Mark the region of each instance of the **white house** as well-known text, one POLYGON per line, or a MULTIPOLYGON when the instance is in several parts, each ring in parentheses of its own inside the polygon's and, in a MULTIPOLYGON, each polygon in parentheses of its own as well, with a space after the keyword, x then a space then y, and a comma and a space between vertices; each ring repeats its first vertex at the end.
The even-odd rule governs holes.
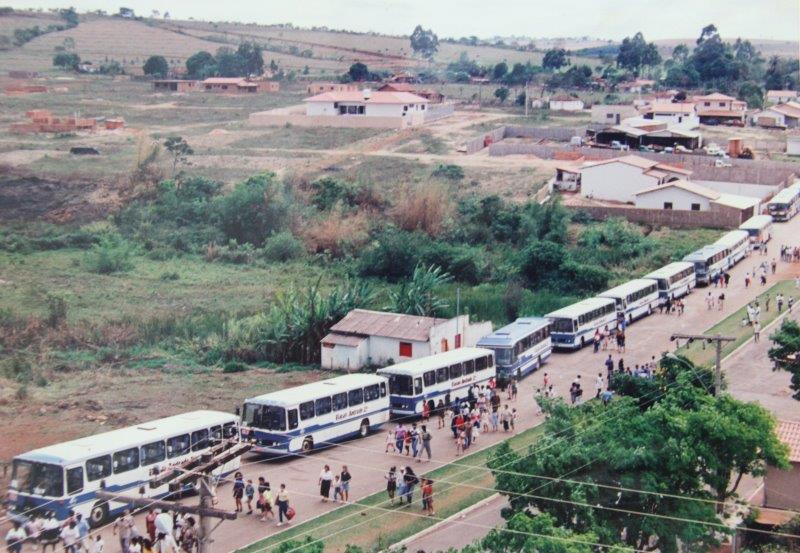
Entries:
POLYGON ((613 104, 609 105, 603 104, 594 104, 591 109, 591 122, 599 124, 616 125, 620 124, 625 119, 636 117, 640 114, 632 104, 613 104))
POLYGON ((785 103, 771 106, 754 114, 751 118, 756 125, 763 127, 798 128, 800 120, 800 103, 793 101, 785 103))
POLYGON ((699 127, 700 120, 693 102, 657 102, 646 106, 641 111, 642 115, 647 119, 651 119, 668 123, 672 126, 691 130, 699 127))
POLYGON ((722 193, 697 183, 681 179, 639 191, 635 195, 635 204, 637 208, 664 210, 705 211, 713 210, 718 206, 746 213, 748 217, 757 213, 761 201, 757 198, 732 194, 722 193))
POLYGON ((691 172, 684 169, 633 155, 630 155, 586 164, 580 170, 580 188, 582 196, 595 199, 628 203, 634 203, 637 192, 674 180, 687 179, 691 172))
POLYGON ((558 96, 551 97, 549 101, 549 109, 555 111, 580 111, 584 109, 584 102, 578 98, 566 95, 556 95, 558 96))
POLYGON ((395 118, 404 118, 422 123, 429 100, 408 92, 373 91, 366 89, 362 91, 344 90, 326 92, 305 99, 306 115, 311 117, 326 116, 336 117, 395 118))
POLYGON ((792 101, 797 101, 798 97, 797 91, 789 90, 768 90, 765 97, 767 105, 771 105, 785 103, 792 101))
POLYGON ((334 325, 321 341, 321 366, 327 369, 357 370, 366 365, 383 365, 427 356, 457 348, 474 346, 481 337, 492 332, 491 322, 470 323, 468 315, 447 319, 383 312, 360 309, 355 309, 334 325))
POLYGON ((695 96, 693 100, 696 106, 696 110, 701 123, 712 122, 738 121, 743 123, 746 115, 747 106, 746 102, 738 100, 733 97, 719 93, 713 93, 702 96, 695 96))
POLYGON ((787 139, 786 154, 791 155, 800 156, 800 132, 796 131, 792 131, 787 134, 787 139))

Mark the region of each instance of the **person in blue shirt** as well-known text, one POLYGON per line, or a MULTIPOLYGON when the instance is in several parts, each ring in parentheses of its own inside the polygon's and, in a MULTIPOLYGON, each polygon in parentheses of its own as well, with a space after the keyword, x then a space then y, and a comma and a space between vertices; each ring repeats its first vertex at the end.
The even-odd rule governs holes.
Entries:
POLYGON ((90 526, 87 520, 84 519, 82 515, 79 512, 76 516, 76 529, 78 533, 79 542, 78 543, 78 550, 88 550, 88 545, 87 540, 90 530, 90 526))

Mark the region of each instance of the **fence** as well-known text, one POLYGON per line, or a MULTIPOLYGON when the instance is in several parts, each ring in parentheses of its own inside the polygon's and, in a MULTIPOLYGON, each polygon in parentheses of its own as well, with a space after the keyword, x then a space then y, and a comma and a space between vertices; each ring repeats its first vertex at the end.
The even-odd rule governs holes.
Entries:
POLYGON ((590 217, 596 220, 602 220, 614 217, 624 218, 631 222, 647 225, 651 227, 690 228, 736 229, 743 221, 744 217, 741 211, 733 209, 723 209, 708 211, 667 210, 651 209, 616 206, 567 206, 569 209, 588 213, 590 217))
POLYGON ((444 103, 440 104, 429 104, 426 109, 425 116, 425 122, 428 123, 452 115, 454 112, 455 105, 452 103, 444 103))
POLYGON ((468 155, 473 154, 483 149, 486 145, 485 137, 490 137, 491 141, 496 142, 503 139, 505 137, 506 127, 502 126, 487 132, 468 140, 465 144, 465 150, 468 155))
POLYGON ((552 140, 568 142, 575 136, 583 137, 586 133, 586 127, 577 127, 573 128, 565 127, 527 127, 516 125, 507 125, 505 128, 504 138, 530 138, 542 140, 552 140))

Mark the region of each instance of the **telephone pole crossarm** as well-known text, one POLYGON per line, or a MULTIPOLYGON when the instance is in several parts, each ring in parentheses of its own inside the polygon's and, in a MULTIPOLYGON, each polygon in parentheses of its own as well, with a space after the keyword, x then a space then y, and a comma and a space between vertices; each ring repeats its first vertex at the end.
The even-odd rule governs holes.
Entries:
POLYGON ((690 334, 676 333, 671 335, 670 341, 683 339, 690 343, 696 340, 708 342, 715 342, 716 347, 715 372, 715 379, 714 396, 719 395, 722 388, 722 374, 721 370, 722 354, 722 344, 728 342, 734 342, 736 338, 728 336, 723 336, 719 334, 709 335, 711 334, 690 334))
POLYGON ((151 507, 161 509, 165 511, 172 511, 183 514, 194 514, 227 520, 234 520, 238 517, 236 512, 213 508, 199 508, 195 505, 186 505, 172 501, 162 500, 157 500, 149 498, 128 496, 100 490, 95 493, 99 498, 104 500, 128 504, 132 507, 151 507))

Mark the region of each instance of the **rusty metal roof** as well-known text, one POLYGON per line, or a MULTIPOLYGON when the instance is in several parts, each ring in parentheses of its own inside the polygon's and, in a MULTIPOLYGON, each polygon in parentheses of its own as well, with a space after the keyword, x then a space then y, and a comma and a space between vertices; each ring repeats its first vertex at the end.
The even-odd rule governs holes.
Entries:
POLYGON ((340 334, 333 332, 325 336, 321 341, 323 345, 338 345, 350 347, 356 347, 367 338, 366 337, 340 334))
POLYGON ((384 312, 360 309, 356 309, 351 311, 341 320, 331 327, 331 333, 355 335, 360 336, 379 336, 414 341, 420 341, 425 342, 429 340, 431 330, 434 326, 444 323, 446 319, 384 312))

